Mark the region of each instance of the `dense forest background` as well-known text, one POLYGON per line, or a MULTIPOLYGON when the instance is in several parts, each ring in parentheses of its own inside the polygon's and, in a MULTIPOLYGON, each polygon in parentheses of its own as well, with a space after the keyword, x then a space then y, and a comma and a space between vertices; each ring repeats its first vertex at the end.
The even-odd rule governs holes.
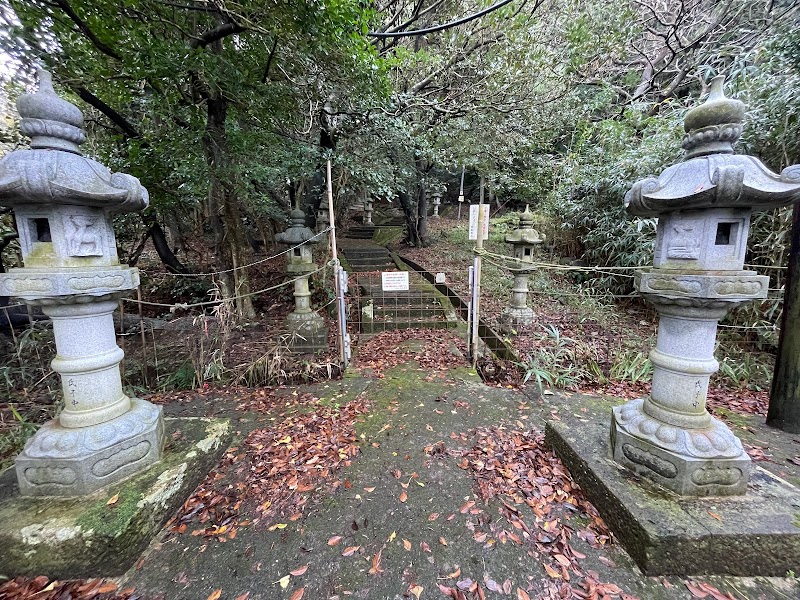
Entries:
MULTIPOLYGON (((753 0, 505 1, 479 18, 440 28, 490 8, 490 2, 429 0, 271 2, 47 0, 0 1, 0 45, 5 61, 2 102, 9 109, 17 95, 33 84, 37 64, 52 70, 59 89, 83 106, 90 135, 85 151, 117 170, 135 174, 150 191, 151 206, 145 213, 121 217, 118 230, 125 260, 134 265, 149 238, 169 271, 231 270, 283 229, 293 201, 306 209, 311 224, 324 195, 324 161, 330 158, 334 166, 334 191, 339 215, 366 195, 404 210, 410 245, 428 245, 429 195, 440 190, 448 203, 457 198, 462 167, 465 171, 467 200, 477 200, 477 178, 485 177, 492 196, 511 208, 532 205, 554 255, 579 258, 592 265, 627 266, 649 264, 656 220, 626 217, 621 199, 633 181, 658 172, 681 157, 682 118, 714 75, 725 74, 728 93, 748 103, 748 122, 738 150, 756 154, 775 171, 800 160, 800 39, 795 2, 753 0)), ((792 209, 785 209, 755 217, 748 263, 772 267, 786 266, 792 209)), ((222 276, 222 294, 240 296, 235 309, 242 318, 254 315, 247 272, 235 269, 222 276)), ((737 314, 747 323, 773 322, 781 309, 778 297, 737 314)), ((2 119, 0 140, 9 149, 19 143, 13 117, 2 119)), ((610 277, 591 283, 617 293, 630 292, 630 280, 610 277)), ((770 272, 777 290, 783 283, 780 269, 770 272)))

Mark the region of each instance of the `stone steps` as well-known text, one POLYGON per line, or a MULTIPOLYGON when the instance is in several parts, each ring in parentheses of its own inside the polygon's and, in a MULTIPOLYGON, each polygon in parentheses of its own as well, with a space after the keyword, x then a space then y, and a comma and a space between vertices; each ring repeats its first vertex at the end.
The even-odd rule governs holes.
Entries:
MULTIPOLYGON (((458 320, 455 312, 446 300, 442 305, 442 298, 431 284, 415 272, 409 272, 409 289, 405 291, 383 291, 380 275, 367 273, 378 271, 398 271, 397 265, 388 250, 376 244, 356 238, 349 238, 342 241, 341 252, 352 271, 350 286, 358 289, 359 299, 358 324, 360 333, 374 333, 390 330, 412 328, 447 328, 456 327, 458 320)), ((364 228, 350 228, 358 230, 364 228)))
POLYGON ((344 232, 343 237, 347 238, 356 239, 372 239, 375 230, 375 226, 353 226, 344 232))

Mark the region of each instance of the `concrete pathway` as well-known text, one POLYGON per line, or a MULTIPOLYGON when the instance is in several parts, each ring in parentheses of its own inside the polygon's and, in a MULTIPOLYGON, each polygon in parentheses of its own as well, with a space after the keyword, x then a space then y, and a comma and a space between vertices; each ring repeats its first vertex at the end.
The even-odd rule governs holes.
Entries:
MULTIPOLYGON (((558 598, 563 576, 544 570, 553 561, 541 545, 508 523, 509 503, 498 496, 484 503, 477 492, 491 481, 492 473, 476 480, 464 463, 468 450, 494 452, 479 433, 493 427, 536 444, 545 419, 575 408, 575 398, 556 395, 536 400, 515 390, 486 386, 464 366, 436 372, 421 369, 413 359, 373 378, 355 368, 344 380, 286 390, 285 394, 310 392, 323 402, 343 405, 356 398, 367 398, 372 406, 356 425, 361 451, 350 466, 336 474, 341 484, 333 492, 318 490, 303 517, 269 529, 267 522, 239 528, 237 536, 224 542, 184 533, 161 536, 123 581, 149 599, 307 599, 511 598, 558 598), (464 596, 446 595, 441 589, 463 590, 464 596), (468 591, 477 581, 484 595, 468 591)), ((573 597, 662 599, 693 597, 680 578, 644 578, 620 546, 596 547, 588 542, 587 515, 562 503, 546 518, 571 533, 570 544, 581 558, 573 568, 563 570, 576 590, 587 577, 619 587, 617 595, 573 597)), ((792 578, 698 578, 741 599, 800 598, 800 588, 792 578)), ((230 415, 241 438, 253 429, 271 426, 274 415, 236 410, 237 402, 210 403, 204 408, 188 405, 168 406, 168 414, 230 415)), ((405 342, 405 349, 425 353, 424 343, 405 342)), ((523 521, 533 524, 534 514, 528 511, 523 521)), ((548 477, 546 471, 528 477, 548 477)))

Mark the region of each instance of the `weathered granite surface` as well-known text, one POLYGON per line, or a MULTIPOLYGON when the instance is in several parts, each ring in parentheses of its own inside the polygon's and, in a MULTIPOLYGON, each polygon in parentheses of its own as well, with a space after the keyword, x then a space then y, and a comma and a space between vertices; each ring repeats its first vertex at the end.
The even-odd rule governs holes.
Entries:
POLYGON ((502 320, 512 327, 518 325, 529 325, 535 319, 535 312, 527 305, 528 287, 528 278, 535 268, 527 263, 534 263, 536 248, 543 243, 545 236, 539 233, 534 227, 534 217, 526 204, 525 211, 519 214, 517 227, 505 237, 505 242, 512 246, 512 254, 515 260, 510 266, 514 274, 514 281, 510 303, 503 311, 502 320))
POLYGON ((324 318, 312 309, 308 274, 316 270, 318 266, 313 262, 312 245, 320 242, 313 231, 305 225, 305 213, 300 209, 294 209, 290 216, 290 226, 283 232, 276 235, 277 242, 291 246, 286 261, 286 272, 294 281, 294 289, 295 309, 287 316, 286 323, 293 335, 289 342, 290 347, 297 352, 310 353, 327 349, 327 328, 324 318))
POLYGON ((646 575, 679 575, 684 576, 714 574, 749 576, 761 575, 784 576, 790 570, 796 572, 800 566, 800 490, 765 470, 754 469, 745 494, 741 496, 700 498, 681 497, 625 469, 612 460, 607 425, 607 413, 587 411, 556 421, 547 421, 546 440, 562 460, 627 551, 646 575))
POLYGON ((25 575, 32 576, 45 575, 54 579, 120 575, 129 568, 166 521, 204 478, 230 444, 232 434, 228 419, 181 418, 165 420, 169 442, 161 461, 143 472, 82 498, 34 498, 21 496, 12 469, 7 470, 0 478, 0 575, 11 576, 25 575), (106 503, 116 494, 119 500, 110 505, 106 503))

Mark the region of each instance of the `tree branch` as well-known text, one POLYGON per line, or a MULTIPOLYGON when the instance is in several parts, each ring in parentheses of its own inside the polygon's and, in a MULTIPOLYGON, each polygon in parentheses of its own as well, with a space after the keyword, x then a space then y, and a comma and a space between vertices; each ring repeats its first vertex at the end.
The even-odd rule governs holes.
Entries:
POLYGON ((138 138, 143 137, 129 121, 119 113, 96 96, 83 86, 76 86, 74 90, 82 100, 98 110, 111 120, 128 138, 138 138))
POLYGON ((190 45, 192 49, 203 48, 230 35, 243 32, 246 29, 237 23, 224 23, 216 27, 205 32, 191 41, 190 45))
POLYGON ((92 43, 95 47, 103 53, 117 60, 122 60, 121 56, 113 49, 98 38, 85 22, 77 15, 66 0, 53 0, 54 4, 60 8, 78 28, 92 43))
POLYGON ((276 49, 279 38, 276 36, 271 49, 267 60, 262 78, 262 84, 266 84, 268 77, 270 68, 274 57, 276 52, 276 49))

